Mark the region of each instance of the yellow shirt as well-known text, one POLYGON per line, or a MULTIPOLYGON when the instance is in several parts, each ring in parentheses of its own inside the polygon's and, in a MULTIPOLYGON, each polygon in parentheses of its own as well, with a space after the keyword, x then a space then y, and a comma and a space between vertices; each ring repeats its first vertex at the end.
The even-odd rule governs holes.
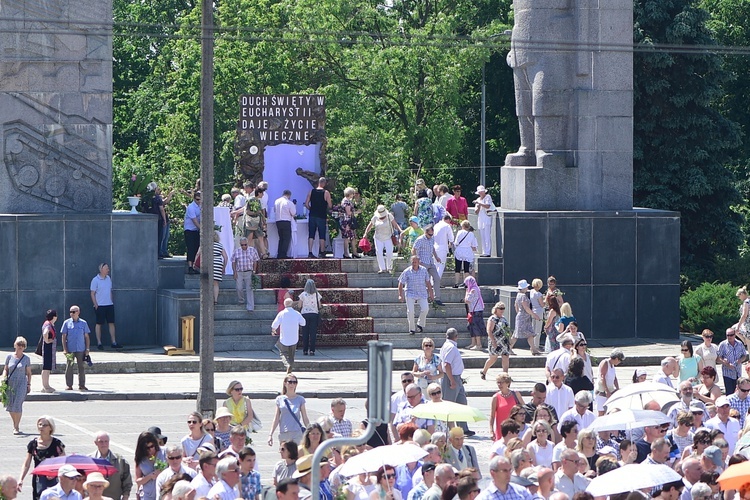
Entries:
POLYGON ((229 425, 240 425, 247 416, 247 412, 246 397, 243 396, 239 402, 235 403, 232 398, 228 398, 225 402, 225 406, 232 414, 232 419, 229 425))

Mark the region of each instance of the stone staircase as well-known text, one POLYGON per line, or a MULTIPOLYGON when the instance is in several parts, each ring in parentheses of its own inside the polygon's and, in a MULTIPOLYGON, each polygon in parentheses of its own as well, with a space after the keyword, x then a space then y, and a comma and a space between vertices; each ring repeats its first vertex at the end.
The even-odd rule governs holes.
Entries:
MULTIPOLYGON (((258 272, 263 288, 255 291, 255 311, 249 312, 237 302, 234 278, 226 275, 220 286, 219 304, 215 308, 215 329, 214 346, 216 351, 261 350, 271 349, 276 339, 270 335, 270 326, 277 312, 276 293, 282 276, 289 277, 296 292, 300 292, 308 278, 313 278, 323 298, 322 314, 317 341, 319 347, 354 346, 365 347, 368 340, 385 340, 393 343, 396 348, 418 346, 422 336, 442 338, 447 328, 454 327, 459 330, 462 345, 469 343, 463 302, 464 290, 451 288, 453 281, 453 272, 446 272, 442 281, 442 299, 444 307, 431 307, 424 332, 416 337, 408 334, 405 304, 398 302, 398 277, 407 264, 403 258, 394 259, 394 274, 377 274, 377 264, 374 258, 367 257, 360 259, 311 259, 265 260, 260 263, 258 272)), ((490 288, 482 288, 487 314, 495 300, 495 291, 490 288)), ((185 275, 185 289, 197 292, 199 285, 198 275, 185 275)))

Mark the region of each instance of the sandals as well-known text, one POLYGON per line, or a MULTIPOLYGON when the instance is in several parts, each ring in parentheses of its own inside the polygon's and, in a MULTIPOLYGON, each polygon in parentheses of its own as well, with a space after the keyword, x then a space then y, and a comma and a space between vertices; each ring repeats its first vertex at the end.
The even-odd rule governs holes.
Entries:
POLYGON ((480 377, 482 380, 486 380, 486 373, 483 371, 480 372, 480 377))

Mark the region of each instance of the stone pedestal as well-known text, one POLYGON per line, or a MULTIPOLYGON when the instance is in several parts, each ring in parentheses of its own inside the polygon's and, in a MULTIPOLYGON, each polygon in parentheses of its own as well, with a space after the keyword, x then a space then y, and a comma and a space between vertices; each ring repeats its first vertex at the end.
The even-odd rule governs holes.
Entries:
MULTIPOLYGON (((91 280, 98 272, 99 263, 106 262, 110 264, 114 289, 117 341, 125 345, 152 345, 156 343, 156 300, 158 284, 157 261, 157 218, 151 214, 105 213, 104 214, 16 215, 0 214, 0 260, 2 267, 0 274, 0 309, 3 313, 4 327, 0 332, 0 346, 11 346, 16 335, 25 335, 30 346, 36 346, 46 310, 55 308, 58 313, 58 331, 68 314, 69 307, 75 303, 81 307, 81 317, 89 323, 93 337, 95 317, 89 289, 91 280)), ((105 327, 101 336, 106 346, 110 341, 105 327)))
MULTIPOLYGON (((497 214, 497 231, 498 259, 488 259, 487 266, 496 277, 491 279, 480 258, 478 274, 487 285, 491 282, 514 286, 521 279, 539 278, 546 282, 548 276, 555 275, 559 288, 565 292, 564 301, 570 302, 581 329, 589 338, 677 338, 679 331, 679 213, 647 209, 636 209, 621 211, 561 212, 546 211, 534 212, 500 210, 497 214)), ((507 295, 509 301, 516 296, 507 295)))

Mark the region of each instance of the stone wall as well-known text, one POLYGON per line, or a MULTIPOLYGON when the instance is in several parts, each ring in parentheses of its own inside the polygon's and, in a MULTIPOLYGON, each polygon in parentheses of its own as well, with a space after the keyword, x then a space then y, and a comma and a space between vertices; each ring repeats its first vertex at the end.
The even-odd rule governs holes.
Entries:
POLYGON ((0 170, 0 213, 109 212, 112 206, 112 0, 79 0, 75 2, 44 0, 7 0, 2 2, 0 21, 0 170))
MULTIPOLYGON (((57 329, 67 317, 70 305, 77 304, 81 307, 81 317, 89 323, 93 335, 95 319, 89 288, 91 280, 98 272, 98 263, 109 262, 114 288, 117 340, 124 345, 152 345, 156 344, 157 239, 157 224, 155 215, 119 213, 105 214, 0 215, 0 262, 4 263, 0 277, 0 310, 3 314, 4 327, 0 332, 0 346, 11 346, 16 335, 26 336, 30 346, 36 346, 46 310, 57 309, 59 319, 57 329)), ((103 341, 108 344, 109 338, 105 327, 103 341)))

